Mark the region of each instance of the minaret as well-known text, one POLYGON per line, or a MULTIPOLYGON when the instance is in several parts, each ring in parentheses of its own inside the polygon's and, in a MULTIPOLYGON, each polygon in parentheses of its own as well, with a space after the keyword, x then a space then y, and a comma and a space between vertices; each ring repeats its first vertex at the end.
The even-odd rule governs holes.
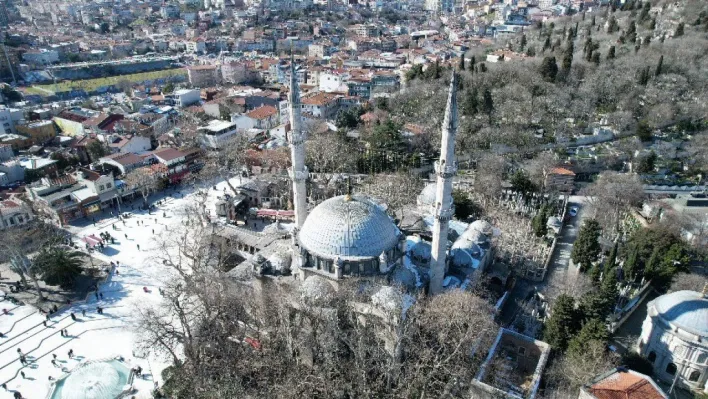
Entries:
POLYGON ((454 212, 452 196, 452 179, 457 171, 457 165, 454 156, 455 138, 458 126, 457 103, 456 95, 457 89, 457 74, 453 72, 451 80, 445 115, 442 128, 441 149, 440 158, 435 164, 435 171, 437 176, 436 199, 433 205, 432 213, 434 218, 432 248, 431 271, 429 293, 436 294, 442 291, 443 281, 446 269, 449 222, 454 212))
POLYGON ((290 81, 289 104, 289 117, 291 126, 291 130, 288 139, 291 151, 291 159, 292 167, 289 172, 290 177, 293 182, 293 199, 295 214, 296 228, 301 228, 307 216, 306 187, 307 170, 305 164, 304 134, 302 131, 301 108, 298 83, 295 68, 294 58, 291 52, 290 81))

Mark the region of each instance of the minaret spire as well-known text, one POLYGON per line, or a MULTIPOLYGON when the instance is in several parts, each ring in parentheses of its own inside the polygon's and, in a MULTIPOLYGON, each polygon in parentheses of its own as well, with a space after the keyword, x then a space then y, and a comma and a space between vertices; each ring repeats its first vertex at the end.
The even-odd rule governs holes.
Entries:
POLYGON ((446 269, 449 222, 453 215, 454 211, 452 196, 452 179, 457 170, 454 151, 458 122, 457 89, 458 85, 457 75, 453 70, 444 120, 442 127, 442 132, 440 158, 435 164, 435 170, 437 177, 436 198, 432 211, 434 217, 430 282, 429 293, 434 294, 441 292, 446 269))
POLYGON ((290 67, 289 115, 291 130, 288 136, 288 140, 291 151, 291 160, 292 166, 289 172, 290 177, 293 182, 293 199, 295 214, 295 218, 297 229, 301 228, 307 216, 306 187, 307 170, 305 164, 305 160, 304 135, 302 131, 301 109, 299 89, 295 67, 294 57, 291 48, 290 67))

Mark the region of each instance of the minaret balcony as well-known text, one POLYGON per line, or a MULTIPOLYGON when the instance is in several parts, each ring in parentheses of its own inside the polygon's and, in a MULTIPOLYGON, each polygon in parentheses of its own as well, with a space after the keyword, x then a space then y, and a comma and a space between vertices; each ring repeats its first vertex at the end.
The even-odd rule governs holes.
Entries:
POLYGON ((450 221, 453 217, 454 213, 454 207, 448 206, 450 207, 440 208, 436 208, 433 215, 438 220, 442 222, 450 221))
POLYGON ((449 178, 457 175, 458 165, 456 161, 454 161, 448 164, 440 165, 440 161, 435 161, 434 168, 437 175, 443 178, 449 178))
POLYGON ((308 177, 308 173, 306 170, 302 171, 294 171, 291 167, 290 169, 289 167, 288 172, 290 179, 296 182, 300 182, 306 180, 308 177))

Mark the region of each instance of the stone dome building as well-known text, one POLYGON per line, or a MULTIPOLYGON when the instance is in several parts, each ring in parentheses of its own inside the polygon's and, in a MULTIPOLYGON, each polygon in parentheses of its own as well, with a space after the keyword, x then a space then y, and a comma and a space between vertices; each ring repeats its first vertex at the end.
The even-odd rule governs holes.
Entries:
POLYGON ((328 199, 313 209, 297 235, 301 259, 300 269, 305 272, 313 272, 337 279, 347 276, 367 276, 385 274, 401 255, 399 245, 403 237, 393 221, 378 205, 365 197, 356 195, 352 196, 346 195, 328 199))
POLYGON ((678 291, 663 295, 648 303, 648 315, 643 324, 642 331, 638 344, 639 353, 648 359, 654 366, 655 376, 660 380, 670 383, 676 380, 678 384, 695 391, 708 392, 708 299, 705 289, 703 294, 693 291, 678 291))

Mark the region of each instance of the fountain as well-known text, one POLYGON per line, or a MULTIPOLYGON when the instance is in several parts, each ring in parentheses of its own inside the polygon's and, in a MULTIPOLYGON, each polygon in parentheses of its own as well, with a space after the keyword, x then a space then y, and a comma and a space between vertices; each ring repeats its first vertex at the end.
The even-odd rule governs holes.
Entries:
POLYGON ((115 399, 121 397, 128 392, 132 391, 130 384, 131 376, 130 369, 120 361, 115 359, 108 359, 83 363, 78 366, 68 374, 58 379, 55 384, 54 389, 48 397, 48 399, 115 399))

